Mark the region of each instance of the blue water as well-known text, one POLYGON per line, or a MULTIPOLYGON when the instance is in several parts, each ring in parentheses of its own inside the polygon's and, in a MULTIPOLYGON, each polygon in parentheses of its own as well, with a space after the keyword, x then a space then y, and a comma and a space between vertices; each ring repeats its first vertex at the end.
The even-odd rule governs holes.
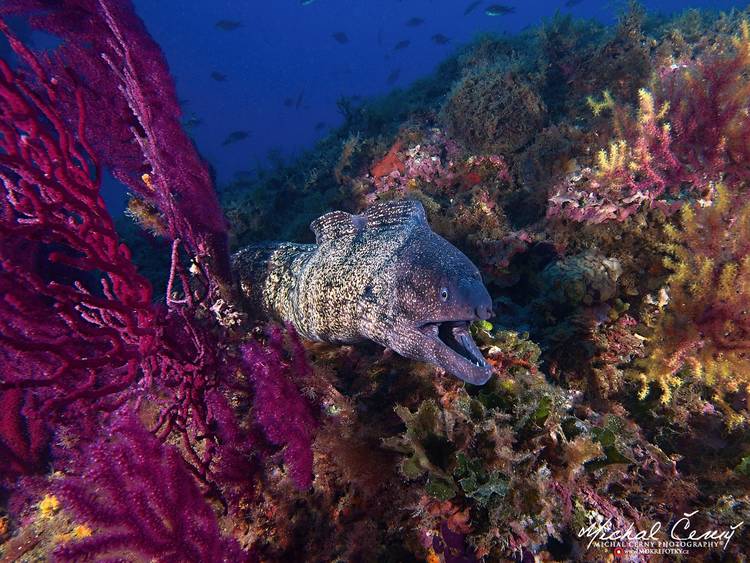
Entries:
MULTIPOLYGON (((537 0, 494 2, 485 0, 468 16, 462 15, 471 0, 317 0, 303 7, 298 0, 135 0, 137 10, 165 52, 184 103, 186 118, 194 122, 189 128, 201 152, 214 166, 220 184, 228 182, 238 171, 250 171, 267 163, 269 151, 275 150, 289 158, 308 148, 341 120, 335 102, 342 96, 374 96, 405 85, 428 73, 455 48, 482 32, 516 33, 559 12, 596 19, 610 25, 624 8, 626 2, 582 0, 567 8, 564 0, 537 0), (484 15, 485 8, 495 2, 516 8, 513 14, 495 17, 484 15), (232 131, 248 131, 248 137, 223 147, 222 143, 232 131), (240 22, 242 27, 227 32, 214 26, 219 19, 240 22), (438 33, 450 38, 450 42, 440 46, 430 39, 438 33), (342 45, 331 36, 339 31, 347 34, 349 42, 342 45), (404 24, 416 16, 425 22, 415 28, 404 24), (398 79, 393 85, 386 84, 388 76, 398 70, 398 79), (393 50, 396 43, 407 40, 411 42, 407 48, 393 50), (223 82, 211 78, 212 71, 226 76, 223 82)), ((642 3, 650 11, 670 13, 692 7, 726 10, 735 7, 744 8, 748 3, 725 0, 652 1, 642 3)))

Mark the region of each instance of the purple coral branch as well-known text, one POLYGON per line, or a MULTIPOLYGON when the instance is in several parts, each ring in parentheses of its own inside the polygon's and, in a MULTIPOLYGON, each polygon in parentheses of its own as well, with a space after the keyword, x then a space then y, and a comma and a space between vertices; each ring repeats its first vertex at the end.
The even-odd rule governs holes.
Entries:
POLYGON ((0 393, 0 483, 22 475, 38 472, 44 469, 49 436, 47 427, 43 419, 39 417, 33 404, 26 405, 34 400, 23 389, 11 389, 0 393))
POLYGON ((297 365, 296 370, 290 369, 290 364, 286 358, 283 333, 279 327, 273 327, 270 331, 266 348, 254 341, 247 343, 242 350, 244 362, 251 382, 254 395, 253 404, 253 412, 254 418, 272 444, 283 447, 283 457, 294 483, 301 489, 308 488, 312 482, 313 455, 311 446, 316 422, 308 403, 302 396, 292 379, 293 375, 308 373, 309 368, 299 368, 299 362, 304 361, 304 355, 300 355, 302 349, 293 330, 289 328, 288 332, 293 353, 292 365, 297 365))
POLYGON ((93 536, 61 546, 55 552, 55 557, 62 561, 79 561, 85 559, 111 557, 127 558, 137 556, 151 558, 155 561, 186 561, 205 562, 246 561, 251 558, 236 542, 221 536, 213 510, 204 499, 196 482, 177 451, 173 447, 164 446, 145 429, 133 415, 126 415, 107 439, 102 439, 88 448, 84 470, 79 476, 66 478, 55 488, 67 509, 94 531, 93 536))
MULTIPOLYGON (((18 41, 2 20, 0 26, 21 62, 17 69, 0 60, 0 249, 0 390, 34 388, 45 413, 63 414, 74 420, 97 418, 122 406, 140 385, 164 410, 155 430, 162 440, 176 432, 197 476, 208 484, 217 439, 207 422, 206 392, 219 386, 221 375, 218 338, 223 329, 208 320, 199 320, 198 308, 222 282, 219 254, 226 260, 226 248, 206 246, 208 240, 219 240, 224 223, 205 166, 179 127, 177 103, 163 57, 128 2, 73 0, 51 3, 31 1, 5 2, 0 13, 30 14, 36 27, 58 34, 65 40, 53 57, 34 53, 18 41), (174 238, 168 308, 153 305, 150 285, 137 271, 127 247, 121 243, 100 194, 100 159, 168 215, 174 238), (181 265, 180 250, 190 253, 199 272, 191 279, 181 265), (150 170, 154 180, 134 182, 141 170, 150 170), (184 299, 174 299, 172 293, 180 283, 184 299), (78 75, 65 66, 68 61, 82 71, 78 75), (200 221, 192 215, 209 211, 200 221), (210 288, 199 294, 194 287, 210 288), (173 158, 171 150, 184 151, 173 158)), ((97 427, 89 421, 79 426, 97 427)), ((83 430, 83 439, 94 437, 83 430)))
POLYGON ((129 1, 93 0, 63 0, 53 3, 37 0, 7 0, 0 9, 0 15, 26 16, 33 27, 59 37, 63 41, 51 55, 42 57, 37 63, 37 74, 55 76, 54 91, 60 94, 57 100, 69 122, 95 147, 102 164, 135 193, 158 209, 167 225, 170 238, 181 240, 193 260, 207 271, 206 282, 225 286, 230 283, 226 220, 223 216, 208 168, 181 127, 179 102, 165 58, 129 1), (86 109, 86 120, 77 104, 72 102, 79 97, 86 109))
MULTIPOLYGON (((67 559, 138 549, 160 560, 219 560, 220 542, 202 547, 188 543, 195 536, 215 537, 199 493, 198 481, 217 498, 234 504, 253 495, 258 441, 252 431, 243 431, 224 394, 233 363, 220 344, 228 332, 204 313, 207 302, 229 282, 225 224, 206 167, 179 126, 179 107, 163 57, 129 3, 100 0, 63 0, 53 3, 31 0, 7 0, 0 13, 29 16, 33 25, 64 40, 54 54, 34 53, 19 42, 1 19, 0 27, 21 62, 16 68, 0 60, 0 392, 11 407, 16 407, 22 393, 36 409, 10 409, 0 431, 0 449, 11 461, 1 468, 6 477, 41 469, 45 442, 39 420, 48 415, 72 429, 84 448, 127 407, 147 401, 159 409, 152 437, 130 423, 118 427, 108 443, 100 441, 91 449, 93 464, 82 479, 65 481, 61 491, 88 522, 112 529, 59 551, 67 559), (166 306, 153 304, 151 286, 137 271, 127 247, 120 242, 100 194, 100 165, 107 166, 139 196, 157 208, 167 224, 172 243, 172 264, 166 306), (157 450, 168 439, 179 440, 182 459, 173 450, 157 450), (86 486, 86 478, 99 485, 98 491, 86 486), (187 272, 185 254, 194 265, 187 272), (203 514, 195 522, 190 513, 203 514)), ((267 348, 255 344, 245 355, 254 387, 254 415, 271 443, 280 447, 295 484, 303 488, 311 485, 313 415, 291 379, 295 371, 304 379, 311 374, 300 342, 292 337, 289 363, 280 330, 271 334, 267 348)), ((76 452, 69 451, 60 466, 75 467, 76 452)))

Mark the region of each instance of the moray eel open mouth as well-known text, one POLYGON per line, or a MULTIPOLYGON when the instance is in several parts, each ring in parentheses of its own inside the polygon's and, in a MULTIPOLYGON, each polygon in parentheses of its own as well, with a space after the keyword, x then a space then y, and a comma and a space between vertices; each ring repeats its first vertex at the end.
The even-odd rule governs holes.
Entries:
POLYGON ((469 383, 477 385, 482 385, 488 381, 492 374, 492 369, 483 356, 470 334, 469 326, 472 321, 468 320, 450 320, 444 321, 423 323, 418 330, 429 339, 426 352, 431 356, 432 362, 452 374, 469 383))

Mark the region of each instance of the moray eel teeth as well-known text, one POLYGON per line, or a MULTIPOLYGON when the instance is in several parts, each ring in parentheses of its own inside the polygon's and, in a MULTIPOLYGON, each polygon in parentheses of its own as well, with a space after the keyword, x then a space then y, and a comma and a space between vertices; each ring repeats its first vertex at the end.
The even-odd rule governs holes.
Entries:
POLYGON ((474 341, 469 330, 469 325, 476 319, 466 320, 447 320, 424 323, 417 329, 432 341, 425 348, 431 349, 434 356, 432 362, 445 370, 470 383, 478 385, 484 384, 492 376, 492 370, 474 341))
POLYGON ((483 385, 493 373, 471 336, 468 326, 477 319, 489 319, 492 315, 492 302, 475 265, 455 247, 430 229, 422 205, 415 201, 401 200, 376 204, 357 216, 337 210, 326 214, 311 223, 316 239, 316 244, 269 243, 247 247, 234 255, 233 265, 249 308, 273 318, 291 323, 303 338, 332 343, 350 343, 369 339, 405 357, 432 364, 469 383, 483 385))

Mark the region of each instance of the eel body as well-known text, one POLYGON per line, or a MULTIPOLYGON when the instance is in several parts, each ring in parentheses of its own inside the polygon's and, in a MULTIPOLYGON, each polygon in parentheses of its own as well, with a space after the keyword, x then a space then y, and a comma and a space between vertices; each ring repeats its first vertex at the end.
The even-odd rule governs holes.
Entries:
POLYGON ((376 204, 359 216, 336 210, 315 220, 310 226, 316 237, 315 245, 280 242, 251 245, 233 255, 233 266, 248 306, 256 312, 277 320, 291 323, 303 338, 338 344, 371 340, 409 358, 434 364, 470 383, 484 384, 493 373, 470 335, 469 326, 476 319, 487 319, 492 315, 491 300, 476 266, 460 251, 429 228, 422 205, 417 201, 403 200, 376 204))

